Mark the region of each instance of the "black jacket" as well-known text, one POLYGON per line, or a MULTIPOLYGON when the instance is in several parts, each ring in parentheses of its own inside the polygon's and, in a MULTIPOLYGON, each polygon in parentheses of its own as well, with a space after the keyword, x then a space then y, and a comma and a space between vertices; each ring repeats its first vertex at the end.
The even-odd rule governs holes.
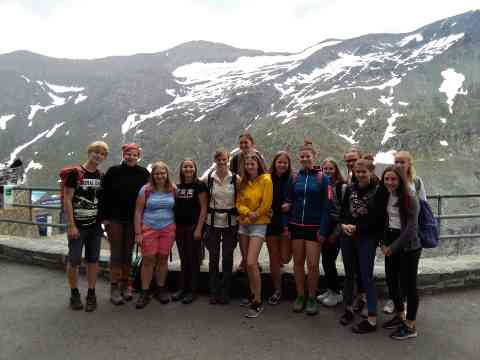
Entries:
POLYGON ((147 183, 149 176, 149 171, 138 165, 131 167, 122 162, 122 164, 110 167, 103 178, 102 183, 102 190, 100 198, 99 216, 101 220, 112 220, 124 223, 133 223, 135 206, 138 193, 142 186, 147 183))
POLYGON ((360 188, 357 183, 353 183, 348 186, 341 206, 340 219, 340 224, 351 224, 356 226, 356 230, 355 234, 358 236, 375 236, 377 239, 383 233, 385 221, 385 213, 386 203, 388 199, 384 191, 378 191, 378 181, 372 180, 370 184, 365 188, 360 188))

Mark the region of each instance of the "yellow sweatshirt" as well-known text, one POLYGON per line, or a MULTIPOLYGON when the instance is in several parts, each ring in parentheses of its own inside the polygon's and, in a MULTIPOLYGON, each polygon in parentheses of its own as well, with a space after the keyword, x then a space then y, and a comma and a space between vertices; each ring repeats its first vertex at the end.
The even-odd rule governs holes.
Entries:
POLYGON ((262 174, 253 181, 249 181, 245 187, 239 191, 236 206, 239 213, 237 220, 239 224, 266 224, 270 223, 271 211, 273 192, 273 187, 271 178, 269 174, 262 174), (257 212, 257 218, 255 222, 252 222, 248 216, 250 212, 257 212))

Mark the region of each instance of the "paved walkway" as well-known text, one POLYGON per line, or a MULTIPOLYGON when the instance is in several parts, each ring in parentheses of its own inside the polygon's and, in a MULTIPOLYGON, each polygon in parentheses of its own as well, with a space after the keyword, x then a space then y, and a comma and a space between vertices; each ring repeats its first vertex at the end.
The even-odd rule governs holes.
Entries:
POLYGON ((33 266, 0 261, 0 359, 161 359, 263 359, 353 359, 357 360, 433 359, 460 359, 464 360, 477 359, 480 352, 480 289, 444 293, 422 298, 418 322, 419 338, 402 342, 390 340, 386 331, 365 335, 352 335, 348 328, 341 327, 337 322, 341 309, 324 309, 315 317, 293 314, 289 302, 276 307, 268 306, 260 318, 251 320, 243 318, 243 310, 236 303, 229 306, 210 306, 204 296, 192 305, 172 304, 164 305, 154 302, 144 310, 135 310, 132 305, 116 307, 108 303, 108 284, 102 280, 98 285, 99 309, 95 313, 73 312, 67 308, 67 291, 64 273, 33 266))

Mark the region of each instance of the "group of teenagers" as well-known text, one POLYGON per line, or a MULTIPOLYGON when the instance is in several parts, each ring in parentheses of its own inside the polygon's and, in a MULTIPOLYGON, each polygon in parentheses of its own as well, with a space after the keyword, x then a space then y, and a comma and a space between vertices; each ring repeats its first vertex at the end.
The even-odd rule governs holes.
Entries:
POLYGON ((179 165, 178 182, 164 161, 155 162, 149 171, 138 164, 143 152, 137 143, 122 146, 123 160, 102 174, 98 167, 108 154, 108 145, 100 140, 91 144, 87 148, 88 157, 86 163, 62 170, 62 190, 69 248, 67 272, 71 292, 70 307, 76 310, 94 311, 97 305, 95 289, 103 226, 107 233, 110 246, 111 303, 119 305, 134 299, 129 280, 135 243, 140 248, 143 260, 141 268, 141 289, 136 300, 136 308, 141 309, 148 305, 152 297, 165 304, 173 300, 188 304, 196 301, 202 249, 205 243, 209 254, 209 304, 229 304, 235 247, 239 244, 242 260, 237 270, 247 273, 250 294, 241 304, 247 308, 246 317, 255 319, 263 310, 259 256, 263 243, 267 244, 273 291, 268 298, 269 305, 279 304, 282 298, 282 267, 292 260, 297 296, 293 304, 293 312, 316 315, 320 304, 331 306, 343 303, 345 308, 339 322, 344 326, 351 325, 354 333, 369 333, 377 330, 377 294, 374 278, 374 265, 378 246, 385 257, 385 270, 389 296, 393 304, 393 316, 380 326, 394 331, 389 336, 395 340, 417 337, 416 320, 419 299, 417 289, 417 272, 422 249, 417 232, 420 199, 427 199, 423 183, 415 174, 412 157, 406 150, 395 153, 395 164, 387 167, 379 178, 376 174, 372 156, 353 148, 344 154, 345 177, 335 159, 327 158, 318 166, 318 157, 313 142, 305 141, 298 151, 299 170, 293 171, 291 156, 285 151, 277 152, 268 168, 250 133, 242 133, 239 138, 239 150, 231 159, 228 150, 220 149, 213 154, 214 166, 201 177, 194 159, 184 159, 179 165), (172 295, 167 288, 168 258, 175 242, 181 265, 178 290, 172 295), (78 272, 84 246, 87 266, 88 291, 84 306, 78 288, 78 272), (317 296, 321 255, 327 290, 317 296), (340 249, 345 272, 342 290, 336 264, 340 249), (157 284, 151 291, 152 278, 157 284))

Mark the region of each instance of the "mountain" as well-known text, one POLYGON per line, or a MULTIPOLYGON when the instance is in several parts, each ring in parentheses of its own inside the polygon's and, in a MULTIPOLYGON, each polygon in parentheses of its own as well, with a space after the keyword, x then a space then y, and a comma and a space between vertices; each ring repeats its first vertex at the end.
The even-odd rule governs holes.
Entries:
POLYGON ((96 139, 103 139, 113 148, 107 165, 120 161, 120 145, 134 140, 145 148, 145 165, 162 158, 174 168, 183 157, 192 157, 198 160, 202 169, 209 167, 214 149, 219 146, 235 149, 238 135, 246 129, 254 134, 260 150, 269 157, 279 149, 286 149, 295 154, 305 136, 311 137, 319 150, 321 159, 326 156, 341 157, 341 153, 354 144, 377 155, 379 160, 388 157, 394 149, 410 149, 418 160, 418 172, 425 178, 431 192, 473 192, 479 185, 480 173, 476 165, 480 150, 480 11, 476 10, 435 22, 410 33, 400 34, 372 34, 346 40, 332 39, 321 42, 297 54, 263 52, 203 41, 192 41, 159 53, 88 60, 55 59, 25 51, 0 55, 0 159, 9 162, 19 155, 27 165, 28 184, 53 185, 60 167, 83 159, 86 145, 96 139))

